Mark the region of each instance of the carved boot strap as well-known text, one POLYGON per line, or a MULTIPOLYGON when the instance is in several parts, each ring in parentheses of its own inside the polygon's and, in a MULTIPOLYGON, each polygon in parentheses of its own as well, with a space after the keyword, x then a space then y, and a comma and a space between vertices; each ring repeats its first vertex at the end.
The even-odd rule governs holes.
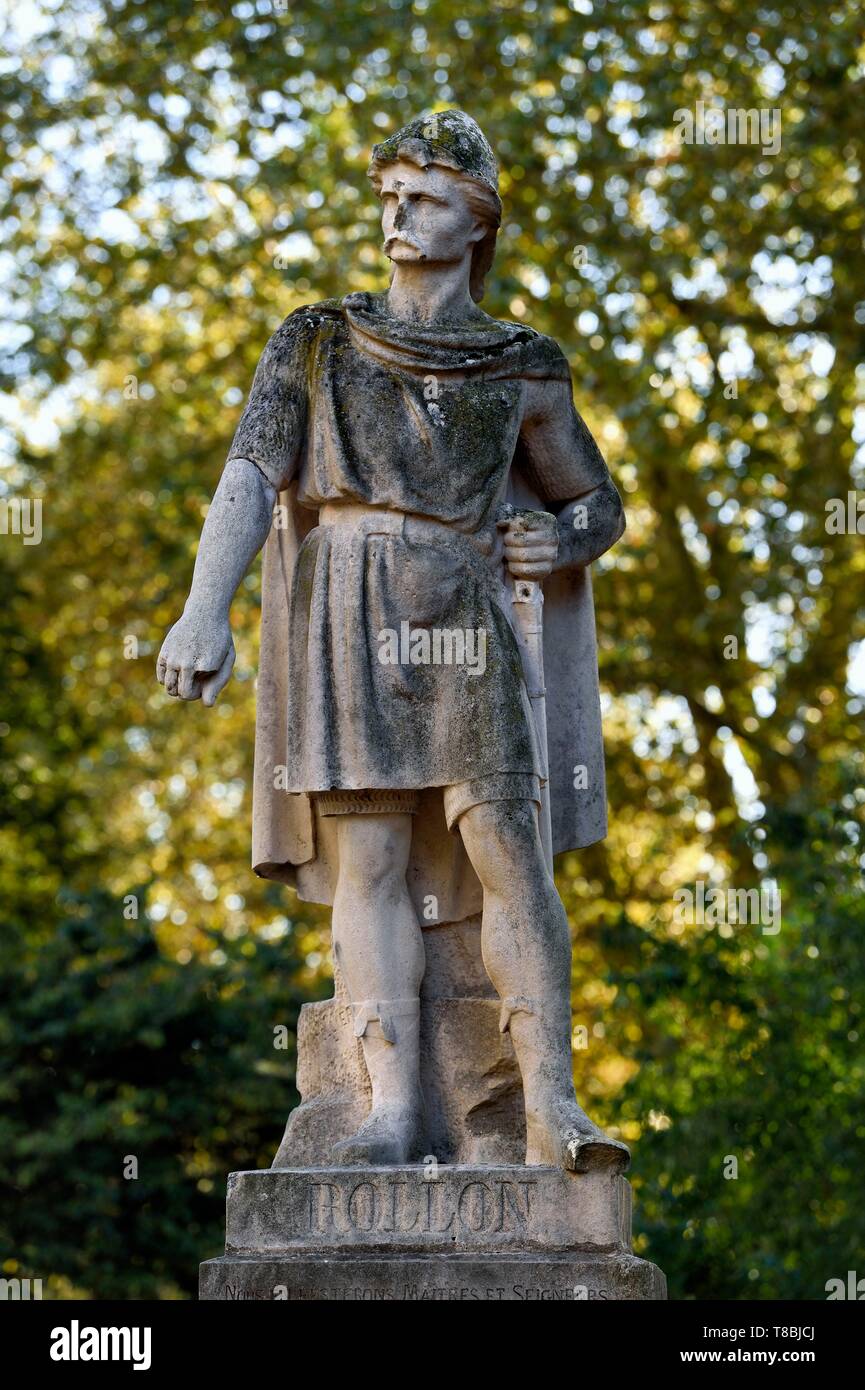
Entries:
POLYGON ((514 1013, 523 1012, 534 1015, 541 1013, 541 1001, 523 996, 509 996, 502 999, 498 1030, 502 1033, 509 1031, 511 1018, 514 1013))
POLYGON ((394 1024, 395 1018, 418 1019, 420 1010, 419 998, 394 1000, 369 1000, 352 1003, 354 1032, 355 1036, 361 1038, 365 1036, 368 1024, 373 1021, 378 1021, 385 1040, 392 1044, 396 1042, 396 1030, 394 1024))

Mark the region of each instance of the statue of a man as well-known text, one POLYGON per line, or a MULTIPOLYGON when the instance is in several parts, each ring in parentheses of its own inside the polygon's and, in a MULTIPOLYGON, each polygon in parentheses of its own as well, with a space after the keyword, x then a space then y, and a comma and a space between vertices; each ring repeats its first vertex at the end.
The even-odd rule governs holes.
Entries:
POLYGON ((265 541, 254 804, 254 862, 257 873, 293 884, 305 899, 332 903, 333 952, 345 979, 372 1086, 372 1109, 356 1134, 335 1146, 334 1164, 406 1164, 427 1152, 419 1068, 419 989, 426 964, 420 920, 458 921, 482 905, 482 959, 501 1000, 501 1029, 509 1029, 522 1078, 527 1126, 526 1162, 580 1170, 627 1162, 626 1147, 604 1135, 577 1104, 572 1081, 569 928, 543 848, 538 812, 549 794, 556 851, 587 845, 605 834, 605 802, 592 602, 587 566, 621 537, 624 512, 604 460, 573 404, 569 368, 556 342, 520 324, 494 320, 478 307, 501 219, 496 158, 475 121, 454 110, 416 121, 374 150, 368 175, 381 201, 385 252, 394 266, 389 290, 314 304, 290 314, 266 346, 203 530, 189 598, 158 659, 158 675, 169 694, 212 705, 235 662, 228 614, 234 591, 265 541), (507 582, 545 580, 549 740, 542 748, 512 620, 507 582))

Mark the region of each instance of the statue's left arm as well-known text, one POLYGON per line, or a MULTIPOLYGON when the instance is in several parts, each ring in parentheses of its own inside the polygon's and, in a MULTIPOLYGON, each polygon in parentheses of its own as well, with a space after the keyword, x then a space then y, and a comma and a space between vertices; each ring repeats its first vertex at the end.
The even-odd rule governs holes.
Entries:
POLYGON ((562 357, 563 376, 527 381, 523 421, 520 433, 522 464, 528 480, 557 519, 558 552, 552 568, 585 567, 604 553, 622 536, 626 524, 621 499, 596 443, 573 403, 570 376, 562 357))

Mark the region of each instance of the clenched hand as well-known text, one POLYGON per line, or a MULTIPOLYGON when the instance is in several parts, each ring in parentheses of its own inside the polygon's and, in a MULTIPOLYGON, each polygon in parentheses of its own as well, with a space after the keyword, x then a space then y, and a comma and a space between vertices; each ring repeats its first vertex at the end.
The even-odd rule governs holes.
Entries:
POLYGON ((558 526, 556 516, 544 511, 516 510, 512 514, 503 516, 497 524, 503 535, 504 556, 509 572, 517 578, 541 580, 551 572, 558 553, 558 526))
POLYGON ((220 692, 229 680, 235 660, 235 649, 227 617, 215 619, 202 613, 185 612, 166 636, 157 663, 157 677, 170 695, 186 700, 202 699, 205 706, 212 706, 220 692))

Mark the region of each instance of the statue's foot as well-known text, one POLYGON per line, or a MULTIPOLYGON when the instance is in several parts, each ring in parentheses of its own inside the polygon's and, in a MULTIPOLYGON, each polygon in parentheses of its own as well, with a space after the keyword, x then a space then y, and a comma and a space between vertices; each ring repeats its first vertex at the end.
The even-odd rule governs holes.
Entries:
POLYGON ((526 1165, 560 1166, 567 1170, 580 1173, 616 1167, 621 1173, 626 1170, 630 1161, 630 1152, 625 1144, 608 1136, 593 1123, 574 1099, 568 1099, 551 1105, 543 1111, 536 1112, 527 1122, 527 1140, 526 1165))
POLYGON ((415 1108, 396 1105, 381 1105, 372 1111, 355 1135, 337 1144, 332 1151, 332 1160, 335 1166, 402 1166, 424 1157, 424 1127, 422 1114, 415 1108))

